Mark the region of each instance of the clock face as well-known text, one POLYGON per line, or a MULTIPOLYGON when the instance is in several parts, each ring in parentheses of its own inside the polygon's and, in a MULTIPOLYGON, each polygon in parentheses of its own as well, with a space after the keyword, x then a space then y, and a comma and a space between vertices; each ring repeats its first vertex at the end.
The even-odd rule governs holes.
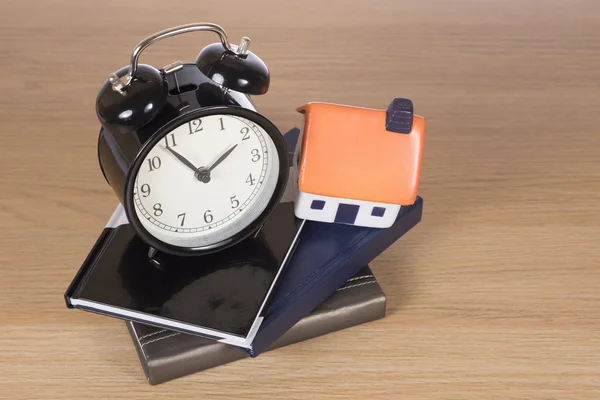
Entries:
POLYGON ((264 128, 251 120, 236 114, 214 114, 188 120, 164 134, 145 156, 138 170, 133 187, 133 207, 142 226, 155 238, 170 245, 189 248, 208 246, 221 242, 233 236, 249 226, 264 212, 274 194, 279 177, 280 163, 276 145, 264 128))

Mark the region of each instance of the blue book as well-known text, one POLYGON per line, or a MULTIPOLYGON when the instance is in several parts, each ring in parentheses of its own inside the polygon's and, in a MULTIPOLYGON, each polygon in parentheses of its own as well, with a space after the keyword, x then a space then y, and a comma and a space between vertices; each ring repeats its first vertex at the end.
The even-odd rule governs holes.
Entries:
POLYGON ((264 318, 250 349, 242 349, 254 358, 264 351, 276 340, 330 296, 341 286, 364 266, 368 264, 413 227, 422 219, 423 199, 418 197, 414 205, 402 208, 394 224, 389 228, 384 229, 357 227, 357 226, 306 221, 295 252, 278 284, 273 297, 263 317, 264 318))
MULTIPOLYGON (((251 347, 241 349, 254 358, 264 351, 280 337, 328 298, 349 279, 417 224, 422 219, 423 199, 418 197, 412 206, 402 208, 395 222, 390 228, 384 229, 367 228, 340 224, 331 224, 313 221, 306 221, 295 252, 279 282, 269 306, 263 316, 264 320, 255 337, 251 347)), ((292 160, 300 133, 297 127, 285 133, 284 137, 292 160)))

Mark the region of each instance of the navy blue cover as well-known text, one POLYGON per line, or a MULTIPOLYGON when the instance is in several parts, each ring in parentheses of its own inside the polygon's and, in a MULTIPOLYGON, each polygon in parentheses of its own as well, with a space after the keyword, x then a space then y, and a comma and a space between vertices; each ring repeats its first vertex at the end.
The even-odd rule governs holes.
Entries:
POLYGON ((419 222, 422 214, 423 202, 422 198, 418 197, 414 205, 402 208, 393 226, 385 229, 367 228, 348 225, 323 223, 312 221, 306 221, 298 246, 279 283, 271 302, 264 316, 265 318, 253 342, 252 350, 242 349, 254 358, 330 296, 349 279, 419 222))

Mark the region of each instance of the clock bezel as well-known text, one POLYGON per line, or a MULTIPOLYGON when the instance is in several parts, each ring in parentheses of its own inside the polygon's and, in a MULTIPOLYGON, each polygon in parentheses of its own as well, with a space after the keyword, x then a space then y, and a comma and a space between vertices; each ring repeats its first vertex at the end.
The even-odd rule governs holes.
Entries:
POLYGON ((236 244, 247 238, 257 231, 272 213, 283 196, 289 175, 288 158, 288 152, 282 135, 275 125, 265 117, 255 111, 235 106, 211 106, 190 111, 175 118, 157 130, 141 147, 128 171, 125 185, 124 204, 126 215, 135 232, 150 246, 159 251, 182 256, 191 256, 208 254, 223 250, 236 244), (260 126, 268 135, 272 139, 279 157, 279 173, 274 192, 265 209, 259 216, 239 232, 230 237, 219 242, 204 246, 190 247, 176 246, 165 242, 152 235, 141 223, 134 208, 135 207, 133 191, 137 174, 147 155, 155 146, 160 141, 175 128, 194 119, 212 115, 233 115, 245 118, 260 126))

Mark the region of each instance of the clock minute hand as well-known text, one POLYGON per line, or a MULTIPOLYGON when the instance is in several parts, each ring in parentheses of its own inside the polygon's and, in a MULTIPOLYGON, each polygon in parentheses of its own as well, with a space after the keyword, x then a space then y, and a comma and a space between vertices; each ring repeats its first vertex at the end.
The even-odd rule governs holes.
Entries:
POLYGON ((175 151, 171 148, 167 146, 166 149, 173 154, 176 158, 193 171, 197 173, 198 168, 197 168, 188 160, 180 154, 175 151))
POLYGON ((236 144, 233 146, 224 153, 215 161, 208 167, 208 172, 212 171, 212 170, 228 157, 238 145, 239 144, 236 144))

